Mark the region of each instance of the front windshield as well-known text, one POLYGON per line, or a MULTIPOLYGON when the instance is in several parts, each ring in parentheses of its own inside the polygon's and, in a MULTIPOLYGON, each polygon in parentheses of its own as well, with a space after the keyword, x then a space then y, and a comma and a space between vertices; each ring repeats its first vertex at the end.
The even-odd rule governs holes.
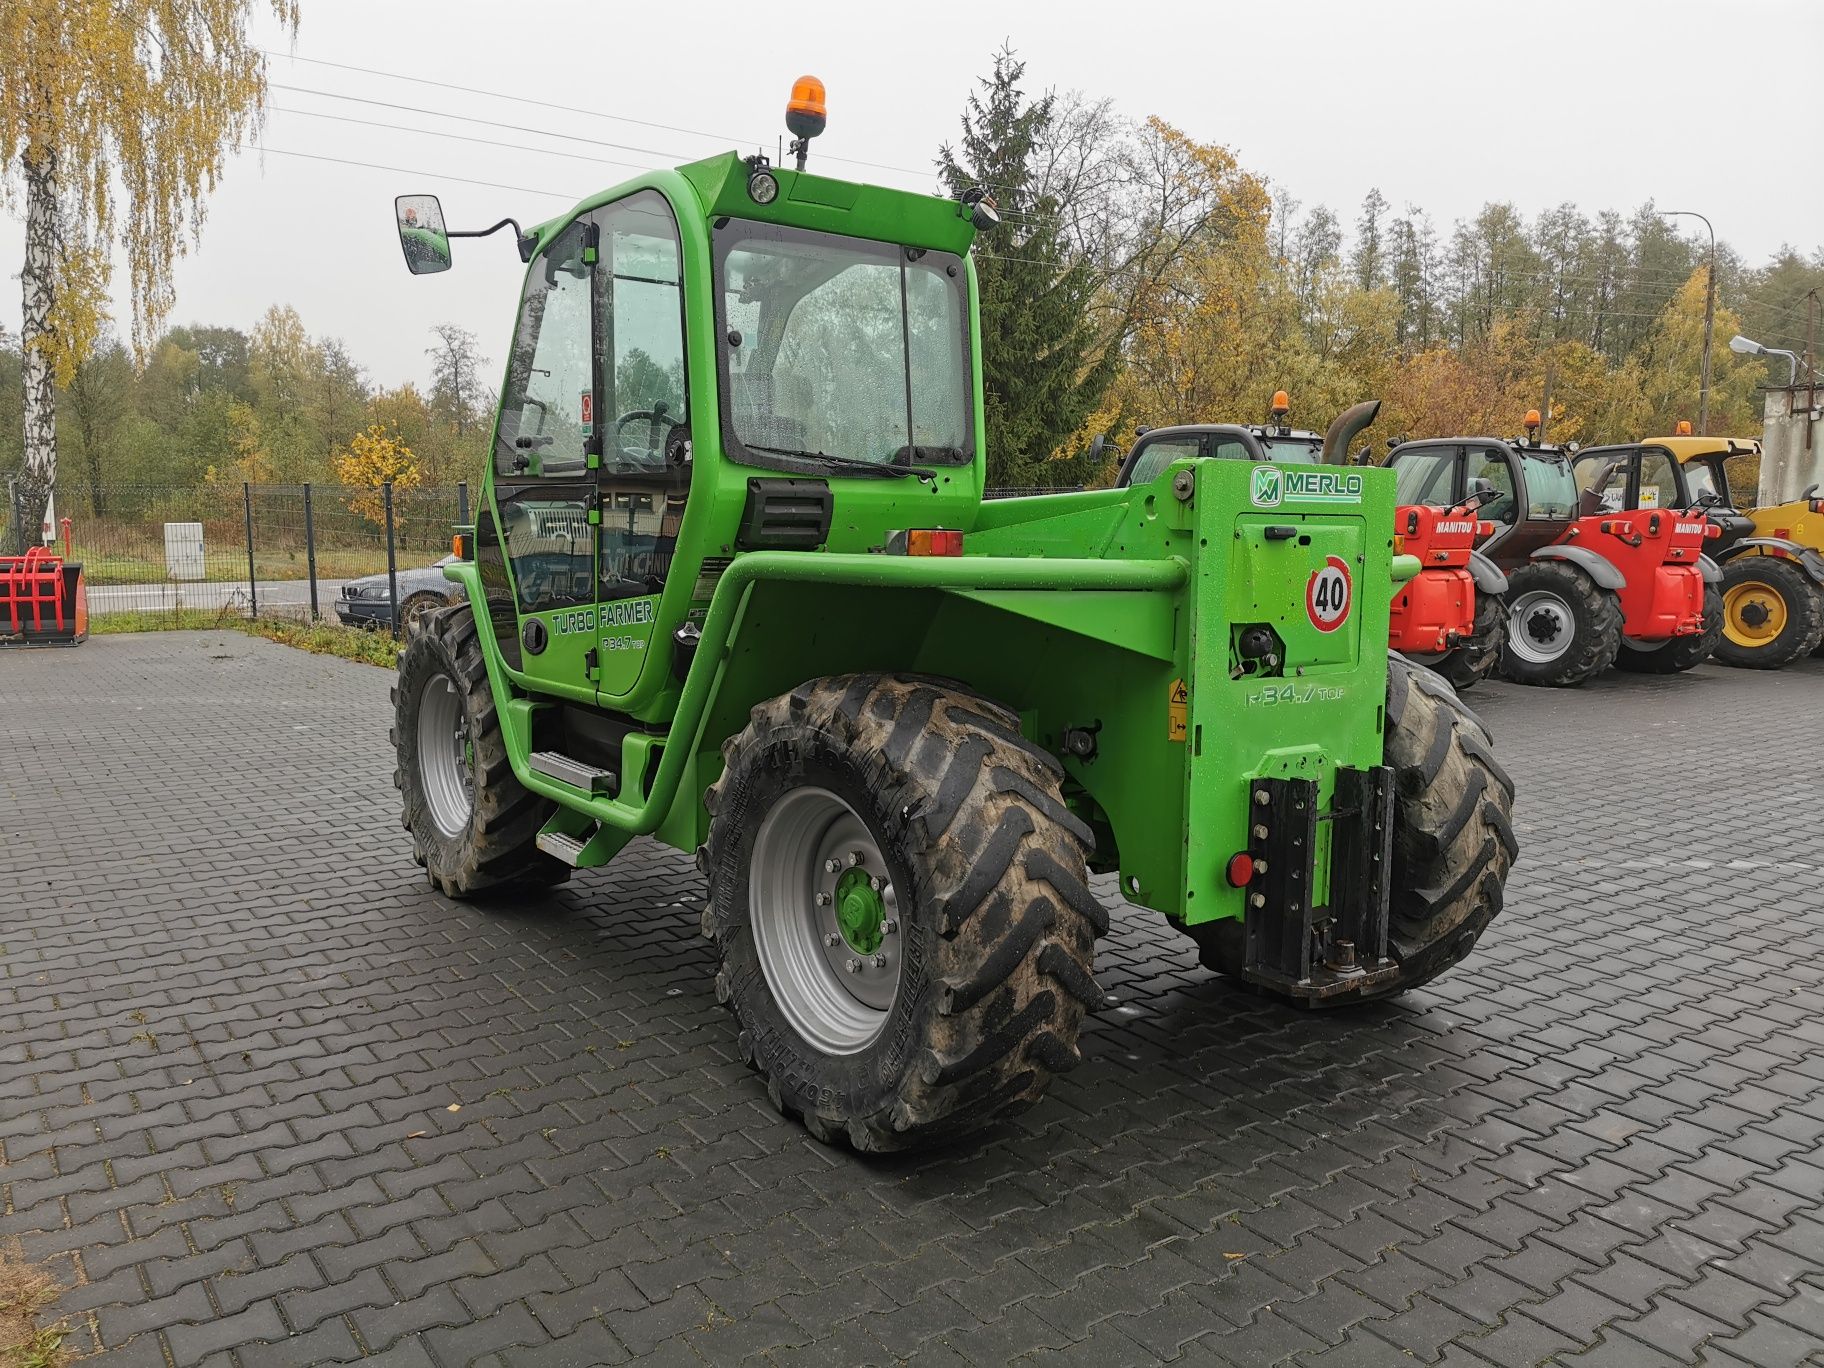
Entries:
POLYGON ((965 283, 962 261, 954 255, 737 220, 718 233, 725 424, 739 453, 761 465, 776 465, 770 458, 902 466, 965 463, 973 457, 965 283))
POLYGON ((1577 481, 1567 460, 1555 455, 1549 456, 1523 451, 1522 456, 1530 518, 1551 520, 1572 518, 1578 499, 1577 481))

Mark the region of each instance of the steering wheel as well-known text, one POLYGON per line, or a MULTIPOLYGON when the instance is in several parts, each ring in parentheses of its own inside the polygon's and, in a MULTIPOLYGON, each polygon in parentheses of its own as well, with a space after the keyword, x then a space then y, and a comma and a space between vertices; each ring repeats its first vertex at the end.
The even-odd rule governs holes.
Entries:
POLYGON ((623 451, 639 451, 640 447, 627 445, 621 434, 631 425, 644 422, 649 426, 644 450, 649 457, 658 456, 663 450, 667 441, 660 431, 662 424, 666 435, 681 424, 669 417, 669 405, 661 400, 649 409, 629 411, 616 419, 616 446, 623 451))

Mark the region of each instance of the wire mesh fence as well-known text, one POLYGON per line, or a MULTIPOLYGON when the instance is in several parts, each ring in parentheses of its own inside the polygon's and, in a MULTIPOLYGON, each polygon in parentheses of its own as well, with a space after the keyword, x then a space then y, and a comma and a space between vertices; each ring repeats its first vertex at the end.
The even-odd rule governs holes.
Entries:
POLYGON ((90 614, 210 611, 226 616, 339 619, 346 623, 391 629, 399 606, 447 598, 454 588, 435 566, 449 551, 451 526, 469 520, 470 500, 467 484, 402 489, 333 485, 223 484, 179 487, 140 485, 60 487, 52 503, 50 524, 56 549, 84 567, 90 614))

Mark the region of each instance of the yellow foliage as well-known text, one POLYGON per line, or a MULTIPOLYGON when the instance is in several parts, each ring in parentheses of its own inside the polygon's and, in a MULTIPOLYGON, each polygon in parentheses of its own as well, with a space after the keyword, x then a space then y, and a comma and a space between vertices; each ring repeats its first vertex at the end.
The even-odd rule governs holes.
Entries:
MULTIPOLYGON (((204 198, 221 175, 225 154, 258 128, 266 87, 262 54, 246 31, 255 0, 5 0, 0 9, 0 190, 10 205, 19 197, 21 159, 54 167, 64 240, 53 286, 60 327, 33 342, 47 354, 58 376, 67 379, 91 345, 111 273, 110 245, 119 240, 129 261, 135 354, 144 357, 173 301, 172 268, 202 226, 204 198)), ((293 32, 299 20, 299 0, 264 0, 264 7, 293 32)))
MULTIPOLYGON (((395 495, 420 486, 423 476, 416 457, 395 430, 376 423, 351 438, 346 448, 335 454, 334 468, 337 479, 347 485, 359 487, 362 492, 347 498, 348 507, 378 527, 385 524, 383 485, 391 481, 395 495)), ((403 526, 405 518, 395 502, 394 526, 403 526)))

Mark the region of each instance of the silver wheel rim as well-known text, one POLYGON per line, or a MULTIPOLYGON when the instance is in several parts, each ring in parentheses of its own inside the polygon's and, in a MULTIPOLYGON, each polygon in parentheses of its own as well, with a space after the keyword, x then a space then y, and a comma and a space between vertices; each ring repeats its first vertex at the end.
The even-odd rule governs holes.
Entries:
POLYGON ((449 676, 439 672, 425 682, 419 698, 417 748, 421 784, 432 818, 439 830, 450 837, 460 836, 467 828, 473 809, 472 753, 466 710, 449 676))
POLYGON ((847 1056, 865 1049, 885 1028, 900 981, 903 933, 889 870, 866 824, 845 801, 822 787, 802 787, 784 794, 766 815, 755 838, 749 877, 749 918, 762 971, 780 1011, 803 1038, 822 1053, 847 1056), (848 938, 836 912, 839 884, 870 880, 884 913, 878 945, 871 951, 860 949, 848 938))
POLYGON ((1559 659, 1568 651, 1575 637, 1575 619, 1568 604, 1557 594, 1544 590, 1534 590, 1519 595, 1509 607, 1508 647, 1521 659, 1534 664, 1549 664, 1559 659))

